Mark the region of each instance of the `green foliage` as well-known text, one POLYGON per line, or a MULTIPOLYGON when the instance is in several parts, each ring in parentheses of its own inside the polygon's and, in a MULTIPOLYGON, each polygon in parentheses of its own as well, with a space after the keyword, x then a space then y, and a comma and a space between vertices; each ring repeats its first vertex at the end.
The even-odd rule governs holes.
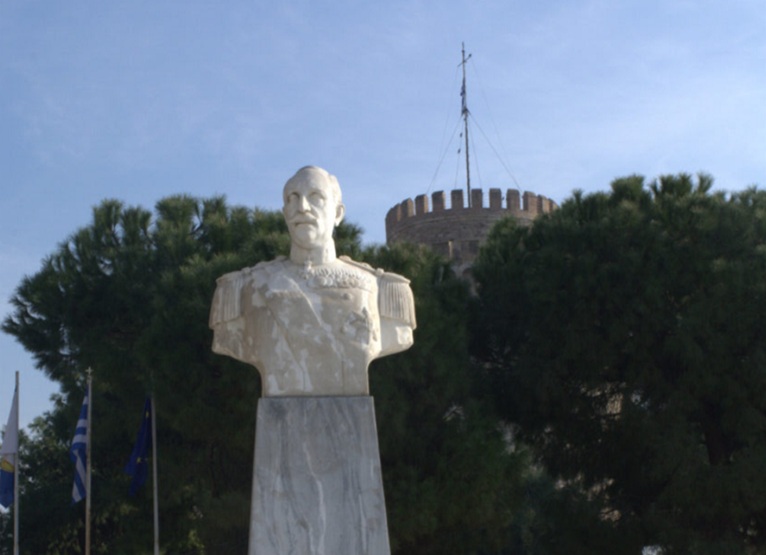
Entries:
MULTIPOLYGON (((253 439, 254 401, 259 394, 257 372, 211 352, 207 318, 216 278, 224 273, 287 253, 290 243, 281 214, 228 207, 220 197, 202 201, 180 195, 159 201, 155 214, 108 200, 94 209, 92 224, 71 236, 54 254, 46 259, 40 272, 24 279, 12 300, 15 311, 3 322, 3 330, 14 335, 34 355, 40 369, 61 385, 62 396, 52 411, 33 424, 25 498, 56 500, 37 503, 26 512, 24 521, 38 527, 29 552, 54 552, 54 546, 71 554, 80 547, 81 508, 68 508, 73 473, 66 454, 84 392, 84 369, 93 367, 94 552, 141 553, 151 543, 151 490, 130 499, 126 495, 129 478, 122 473, 138 429, 144 396, 153 390, 156 399, 163 542, 172 553, 203 553, 202 545, 215 546, 216 551, 242 551, 246 546, 253 439)), ((349 246, 358 241, 359 229, 347 224, 340 229, 349 246)))
POLYGON ((448 264, 423 247, 397 245, 365 251, 364 258, 373 265, 411 277, 418 321, 414 346, 404 353, 374 361, 370 371, 371 389, 375 397, 383 471, 393 552, 410 555, 495 552, 505 544, 514 510, 518 509, 522 494, 522 471, 526 461, 521 455, 509 453, 499 427, 473 395, 473 365, 469 357, 466 313, 469 301, 467 284, 454 276, 448 264))
POLYGON ((484 380, 500 414, 516 425, 520 438, 530 444, 547 469, 572 492, 587 496, 603 515, 602 521, 626 544, 592 549, 591 553, 639 553, 641 545, 663 545, 666 553, 747 553, 766 552, 766 484, 760 475, 766 463, 766 330, 762 324, 766 299, 766 193, 750 190, 731 196, 710 193, 711 177, 665 176, 647 187, 639 175, 614 181, 611 193, 576 194, 555 213, 539 218, 530 229, 505 221, 495 227, 474 269, 481 301, 480 315, 475 322, 473 348, 483 362, 484 380))
MULTIPOLYGON (((40 369, 62 386, 53 409, 33 424, 24 459, 22 502, 25 509, 22 532, 24 553, 79 553, 83 545, 83 507, 70 505, 73 471, 67 453, 84 392, 85 368, 93 367, 93 553, 147 553, 152 541, 151 490, 148 484, 134 499, 128 496, 129 477, 122 473, 138 431, 145 394, 155 392, 162 546, 168 554, 245 553, 247 541, 256 399, 261 395, 257 371, 241 362, 212 353, 208 314, 217 276, 288 253, 290 241, 281 214, 228 206, 221 197, 202 200, 179 196, 160 200, 154 213, 107 200, 94 210, 93 221, 64 242, 35 275, 25 278, 12 299, 14 310, 2 325, 33 354, 40 369)), ((377 361, 371 368, 371 388, 375 396, 392 546, 396 553, 409 554, 497 552, 511 533, 512 517, 523 495, 521 480, 528 462, 524 452, 509 453, 502 431, 473 394, 474 367, 468 355, 465 313, 470 302, 466 285, 454 277, 446 263, 428 251, 413 247, 361 248, 359 227, 343 223, 335 232, 338 252, 413 278, 419 324, 411 351, 377 361)))

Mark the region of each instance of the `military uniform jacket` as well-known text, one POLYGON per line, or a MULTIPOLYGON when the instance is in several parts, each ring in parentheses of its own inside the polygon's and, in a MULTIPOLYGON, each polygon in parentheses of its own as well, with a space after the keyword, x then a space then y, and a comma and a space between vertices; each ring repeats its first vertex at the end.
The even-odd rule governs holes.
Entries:
POLYGON ((412 344, 412 331, 416 325, 413 299, 408 280, 398 275, 374 269, 367 265, 341 257, 330 264, 317 266, 303 266, 282 258, 225 275, 218 279, 210 317, 210 327, 214 330, 213 350, 255 366, 261 372, 263 395, 268 396, 311 395, 365 395, 369 393, 368 364, 375 358, 404 350, 412 344))

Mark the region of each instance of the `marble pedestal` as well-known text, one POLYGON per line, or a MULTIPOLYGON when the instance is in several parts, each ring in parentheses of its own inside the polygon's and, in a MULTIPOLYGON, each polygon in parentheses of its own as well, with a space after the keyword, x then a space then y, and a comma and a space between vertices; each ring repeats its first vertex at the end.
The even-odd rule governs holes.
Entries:
POLYGON ((249 547, 249 555, 390 555, 386 515, 373 398, 368 396, 352 397, 266 397, 259 400, 258 409, 249 547))

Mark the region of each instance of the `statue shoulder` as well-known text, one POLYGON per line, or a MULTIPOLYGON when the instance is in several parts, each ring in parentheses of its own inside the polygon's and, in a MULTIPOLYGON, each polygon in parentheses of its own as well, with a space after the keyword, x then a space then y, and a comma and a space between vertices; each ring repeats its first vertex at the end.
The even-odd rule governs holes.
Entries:
POLYGON ((381 316, 402 322, 414 329, 416 325, 414 298, 410 286, 410 280, 398 274, 385 271, 379 268, 374 268, 367 263, 354 261, 345 255, 338 258, 346 263, 375 276, 378 282, 378 303, 381 316))
POLYGON ((410 280, 405 277, 395 273, 386 271, 380 268, 373 268, 370 264, 353 260, 346 255, 338 257, 340 260, 356 268, 360 269, 373 275, 386 283, 399 283, 409 285, 410 280))
POLYGON ((267 282, 270 275, 283 269, 286 257, 279 257, 271 261, 261 262, 251 267, 247 267, 237 271, 227 273, 217 278, 215 291, 211 309, 210 321, 211 325, 221 322, 225 322, 239 317, 242 313, 241 297, 243 289, 249 285, 256 286, 260 283, 267 282))
POLYGON ((364 272, 372 275, 378 277, 385 272, 381 269, 375 269, 370 265, 364 262, 356 261, 345 255, 343 255, 338 257, 338 260, 356 269, 362 270, 364 272))
POLYGON ((242 271, 247 271, 249 276, 256 282, 262 282, 270 277, 270 276, 284 271, 287 264, 287 258, 284 256, 278 256, 275 259, 261 262, 252 267, 248 268, 242 271))

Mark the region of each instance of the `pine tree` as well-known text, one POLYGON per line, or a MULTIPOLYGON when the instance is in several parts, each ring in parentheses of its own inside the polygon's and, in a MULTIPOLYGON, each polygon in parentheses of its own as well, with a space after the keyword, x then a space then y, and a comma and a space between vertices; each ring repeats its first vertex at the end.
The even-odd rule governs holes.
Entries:
POLYGON ((712 179, 702 174, 697 180, 683 174, 663 177, 647 186, 638 175, 614 181, 610 193, 576 194, 556 212, 538 219, 531 228, 518 228, 509 220, 495 228, 475 267, 483 319, 477 322, 475 350, 484 362, 483 371, 499 412, 517 427, 518 437, 531 445, 552 475, 572 491, 588 496, 603 515, 602 522, 618 533, 622 545, 596 552, 639 553, 642 545, 662 545, 666 553, 766 553, 766 485, 759 475, 766 462, 766 328, 761 324, 766 305, 766 193, 751 189, 731 196, 711 192, 712 179))

